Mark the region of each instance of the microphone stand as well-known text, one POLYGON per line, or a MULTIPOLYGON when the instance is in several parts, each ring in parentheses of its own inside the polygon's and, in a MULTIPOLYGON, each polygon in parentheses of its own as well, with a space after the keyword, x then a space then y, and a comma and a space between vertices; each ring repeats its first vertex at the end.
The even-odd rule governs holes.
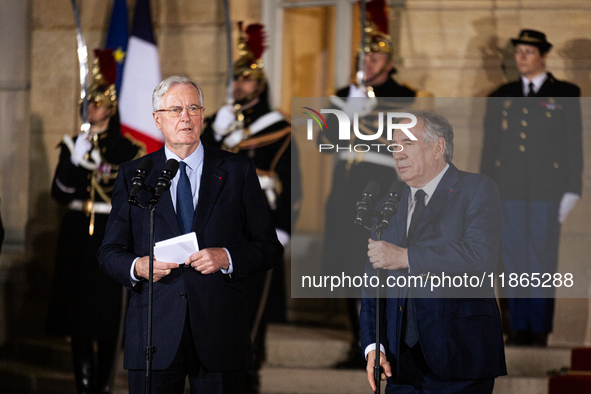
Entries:
POLYGON ((157 351, 156 347, 152 346, 152 327, 153 305, 153 267, 154 263, 155 223, 155 213, 159 198, 156 198, 154 188, 148 185, 144 185, 144 190, 146 190, 152 194, 152 198, 148 201, 148 207, 143 206, 134 198, 129 198, 129 203, 143 209, 149 209, 150 213, 150 223, 149 236, 150 240, 149 257, 148 299, 147 324, 147 342, 145 350, 146 368, 145 382, 146 386, 146 394, 151 394, 151 386, 152 364, 153 354, 157 351))
MULTIPOLYGON (((380 305, 382 297, 382 291, 381 286, 378 286, 376 290, 376 303, 375 326, 376 324, 375 333, 375 340, 376 346, 375 353, 374 380, 376 388, 373 394, 380 394, 381 386, 381 369, 380 362, 381 354, 380 348, 381 340, 380 342, 381 309, 380 305)), ((374 210, 372 216, 378 218, 378 221, 375 227, 374 231, 376 235, 376 241, 381 241, 382 232, 388 227, 388 222, 382 220, 383 214, 374 210)), ((383 283, 384 277, 384 270, 377 269, 377 272, 379 283, 383 283)), ((358 221, 354 222, 367 229, 372 230, 370 227, 358 221)), ((396 213, 397 205, 395 211, 396 213)))
MULTIPOLYGON (((378 286, 376 290, 376 313, 375 317, 376 331, 376 346, 375 357, 374 376, 374 380, 376 387, 375 394, 380 394, 381 378, 381 371, 380 360, 381 356, 380 345, 381 344, 380 337, 381 311, 381 307, 380 307, 382 296, 382 291, 381 286, 378 286)), ((381 220, 381 214, 378 214, 379 221, 375 231, 377 241, 381 241, 382 232, 387 228, 387 224, 384 224, 381 220)), ((377 270, 379 283, 383 283, 384 277, 384 270, 377 270)))

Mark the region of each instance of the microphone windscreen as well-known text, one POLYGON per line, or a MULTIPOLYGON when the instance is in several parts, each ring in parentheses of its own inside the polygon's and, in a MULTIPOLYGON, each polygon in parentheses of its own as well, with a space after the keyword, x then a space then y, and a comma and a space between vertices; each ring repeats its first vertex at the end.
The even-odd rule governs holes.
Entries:
POLYGON ((380 187, 379 183, 375 181, 369 181, 366 185, 363 193, 365 194, 367 193, 372 195, 375 197, 379 193, 380 187))
POLYGON ((399 181, 394 181, 391 186, 389 192, 390 193, 401 195, 403 193, 405 185, 403 182, 399 181))
POLYGON ((146 174, 149 174, 153 168, 154 164, 152 160, 148 157, 144 157, 141 161, 138 167, 138 170, 142 170, 146 172, 146 174))
POLYGON ((179 167, 179 163, 177 160, 173 159, 169 159, 165 164, 163 169, 163 173, 165 171, 169 171, 171 174, 171 179, 174 178, 177 172, 179 167))

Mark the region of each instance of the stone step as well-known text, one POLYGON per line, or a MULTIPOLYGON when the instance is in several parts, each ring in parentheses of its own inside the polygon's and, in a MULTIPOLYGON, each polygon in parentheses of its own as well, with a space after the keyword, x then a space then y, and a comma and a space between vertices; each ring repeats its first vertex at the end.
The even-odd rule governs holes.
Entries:
MULTIPOLYGON (((369 392, 365 370, 343 371, 331 369, 333 365, 346 358, 351 338, 350 334, 347 330, 281 325, 269 325, 267 333, 267 360, 261 373, 262 389, 264 393, 330 393, 369 392)), ((65 341, 41 339, 22 338, 15 342, 14 349, 19 358, 11 361, 0 361, 0 392, 61 393, 74 392, 74 385, 69 344, 65 341)), ((570 348, 546 348, 506 347, 506 360, 510 376, 497 379, 495 387, 495 394, 513 393, 546 393, 548 381, 546 374, 549 370, 557 370, 570 364, 570 348)), ((126 386, 125 371, 119 369, 116 387, 124 392, 126 386)))
MULTIPOLYGON (((349 332, 345 330, 277 325, 270 325, 267 330, 267 354, 266 365, 270 367, 291 368, 329 368, 346 358, 352 337, 349 332)), ((519 377, 546 377, 548 372, 570 366, 570 348, 549 347, 545 348, 514 347, 509 346, 505 348, 507 366, 509 375, 519 377)))
POLYGON ((0 361, 0 393, 28 393, 49 394, 60 393, 65 394, 76 393, 73 373, 57 371, 50 368, 12 361, 0 361))
MULTIPOLYGON (((372 393, 367 379, 366 371, 344 371, 332 369, 313 368, 288 368, 264 366, 261 371, 261 393, 286 394, 345 394, 372 393)), ((548 394, 548 377, 523 377, 505 376, 496 379, 493 394, 548 394)), ((385 388, 385 382, 382 382, 382 393, 385 388)))
POLYGON ((493 394, 548 394, 549 377, 530 377, 508 376, 504 376, 496 379, 493 394))
POLYGON ((571 359, 571 348, 555 347, 540 348, 505 346, 505 355, 508 373, 510 376, 531 377, 537 377, 546 376, 549 371, 558 371, 564 367, 570 367, 571 359))
POLYGON ((262 393, 293 394, 331 394, 370 393, 371 389, 367 381, 366 372, 361 370, 357 371, 344 371, 332 369, 315 368, 289 368, 264 366, 260 372, 262 393))
POLYGON ((302 327, 283 325, 270 325, 267 329, 266 346, 266 365, 273 367, 296 368, 329 368, 346 358, 351 342, 351 335, 348 331, 335 329, 302 327))
POLYGON ((72 371, 72 359, 70 343, 64 339, 46 338, 36 338, 25 337, 17 338, 13 343, 10 359, 20 362, 45 367, 50 367, 55 370, 66 372, 72 371))

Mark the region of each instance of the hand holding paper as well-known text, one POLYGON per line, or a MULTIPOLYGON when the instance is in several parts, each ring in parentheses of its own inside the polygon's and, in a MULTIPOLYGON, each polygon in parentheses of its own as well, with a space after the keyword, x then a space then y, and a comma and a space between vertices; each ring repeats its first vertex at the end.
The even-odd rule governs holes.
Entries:
POLYGON ((229 269, 229 262, 227 252, 222 248, 207 248, 191 255, 185 262, 185 264, 190 266, 203 274, 210 274, 218 271, 222 269, 229 269))
MULTIPOLYGON (((172 269, 178 268, 180 264, 184 263, 187 258, 199 250, 196 234, 193 232, 181 236, 172 238, 156 243, 154 247, 153 281, 156 282, 171 273, 172 269)), ((136 278, 148 279, 149 275, 149 256, 144 256, 136 261, 134 271, 136 278)))
MULTIPOLYGON (((171 270, 178 267, 177 263, 162 262, 155 259, 153 269, 153 281, 157 282, 161 279, 167 275, 171 273, 171 270)), ((134 270, 134 274, 137 279, 143 279, 148 280, 149 276, 149 256, 145 256, 138 259, 135 264, 134 270)))
POLYGON ((156 260, 174 263, 179 265, 185 263, 188 257, 200 250, 199 249, 195 232, 191 232, 186 234, 155 243, 154 254, 156 260))

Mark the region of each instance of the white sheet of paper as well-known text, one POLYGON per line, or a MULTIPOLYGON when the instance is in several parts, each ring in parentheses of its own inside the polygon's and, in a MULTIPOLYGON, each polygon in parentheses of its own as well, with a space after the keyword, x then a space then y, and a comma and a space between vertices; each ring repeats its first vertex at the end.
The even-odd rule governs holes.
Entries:
POLYGON ((199 251, 198 241, 195 232, 191 232, 186 234, 165 240, 155 243, 154 254, 155 260, 166 262, 171 262, 179 264, 183 264, 189 256, 199 251))

